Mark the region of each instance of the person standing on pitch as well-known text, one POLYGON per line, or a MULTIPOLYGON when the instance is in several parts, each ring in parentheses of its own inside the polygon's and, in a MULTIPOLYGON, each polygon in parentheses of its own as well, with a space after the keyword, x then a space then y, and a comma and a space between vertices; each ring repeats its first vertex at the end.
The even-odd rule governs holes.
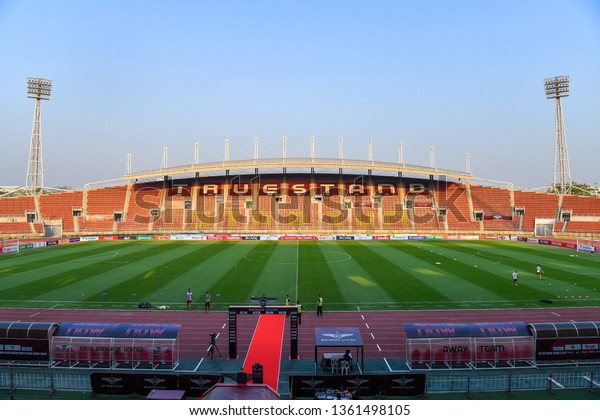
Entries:
MULTIPOLYGON (((288 294, 286 294, 285 301, 285 306, 287 307, 291 306, 291 301, 288 294)), ((289 312, 286 312, 286 317, 289 317, 289 312)))
POLYGON ((512 272, 512 284, 513 286, 517 286, 518 278, 518 274, 517 270, 514 270, 513 274, 512 272))
POLYGON ((301 318, 302 312, 304 309, 304 308, 301 304, 299 300, 298 300, 296 305, 297 307, 297 313, 298 325, 301 325, 301 318))
POLYGON ((186 303, 187 309, 190 310, 192 309, 193 294, 190 288, 189 287, 186 293, 185 292, 186 303))
POLYGON ((542 275, 543 271, 540 265, 538 264, 536 268, 536 278, 540 280, 544 279, 542 277, 542 275))
POLYGON ((319 293, 317 301, 317 316, 322 316, 323 314, 323 299, 319 293))
POLYGON ((211 297, 210 293, 207 290, 205 293, 205 312, 209 312, 210 311, 211 297))

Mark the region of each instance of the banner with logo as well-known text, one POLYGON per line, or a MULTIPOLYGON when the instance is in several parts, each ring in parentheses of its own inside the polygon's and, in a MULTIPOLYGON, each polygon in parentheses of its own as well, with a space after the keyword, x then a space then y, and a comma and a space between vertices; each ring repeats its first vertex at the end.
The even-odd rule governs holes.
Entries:
POLYGON ((223 376, 217 375, 184 374, 178 376, 178 389, 185 390, 187 397, 197 397, 201 396, 213 386, 218 383, 222 383, 224 380, 223 376))
POLYGON ((536 360, 545 362, 550 361, 559 361, 596 360, 600 360, 600 337, 580 337, 576 338, 536 339, 536 360))
POLYGON ((395 374, 391 375, 381 375, 380 377, 381 385, 380 383, 381 393, 384 396, 417 396, 421 395, 425 392, 426 378, 426 374, 395 374))
POLYGON ((293 240, 297 241, 306 240, 318 240, 317 236, 313 235, 281 235, 278 240, 293 240))
POLYGON ((314 398, 318 394, 327 393, 328 390, 335 390, 350 391, 361 397, 390 396, 417 396, 423 394, 425 390, 426 380, 426 374, 390 374, 388 375, 343 375, 333 376, 329 375, 325 376, 290 376, 289 380, 290 386, 290 393, 292 398, 314 398))
POLYGON ((93 392, 99 394, 128 395, 132 394, 147 395, 153 390, 185 390, 185 397, 196 397, 200 396, 217 383, 223 382, 223 377, 219 375, 211 375, 189 374, 181 375, 169 374, 133 373, 115 372, 111 372, 103 373, 95 372, 90 375, 91 383, 93 392))
POLYGON ((359 328, 350 327, 330 328, 332 327, 325 328, 319 327, 315 329, 315 347, 324 347, 363 346, 363 343, 359 328))

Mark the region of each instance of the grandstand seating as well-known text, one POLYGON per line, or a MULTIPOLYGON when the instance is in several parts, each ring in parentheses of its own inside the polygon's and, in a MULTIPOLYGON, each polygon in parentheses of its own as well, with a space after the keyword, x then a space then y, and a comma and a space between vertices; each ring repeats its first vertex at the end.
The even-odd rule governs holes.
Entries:
POLYGON ((77 221, 79 228, 79 232, 91 234, 114 233, 114 222, 112 214, 111 216, 94 216, 89 218, 82 216, 78 217, 77 221))
POLYGON ((34 198, 33 196, 21 196, 19 197, 7 197, 0 199, 0 216, 15 216, 24 217, 27 212, 35 212, 36 208, 34 198))
POLYGON ((9 236, 13 236, 16 234, 31 234, 35 232, 35 230, 32 223, 24 222, 2 222, 0 225, 1 232, 9 236))
POLYGON ((470 185, 471 194, 474 211, 481 210, 483 213, 483 219, 488 220, 493 219, 494 216, 499 216, 505 219, 511 218, 510 199, 510 192, 508 189, 478 185, 470 185))
POLYGON ((256 176, 216 177, 182 180, 180 185, 163 186, 163 181, 31 196, 0 198, 0 236, 9 237, 43 234, 43 223, 57 224, 60 220, 65 235, 86 234, 197 232, 217 233, 270 232, 392 233, 399 232, 534 232, 536 218, 554 220, 554 234, 574 235, 600 232, 600 197, 562 196, 562 213, 570 216, 566 222, 556 220, 559 201, 559 195, 452 182, 378 176, 359 176, 332 174, 271 174, 256 176), (390 186, 380 188, 381 183, 390 186))
POLYGON ((436 210, 431 208, 427 208, 415 207, 412 211, 412 219, 413 225, 415 230, 440 230, 440 227, 438 219, 436 210))
POLYGON ((40 195, 41 220, 55 220, 60 219, 62 222, 63 232, 76 232, 74 221, 74 215, 73 211, 77 209, 81 211, 83 207, 83 191, 68 191, 56 193, 40 195))
POLYGON ((468 192, 465 184, 458 183, 438 182, 435 187, 436 189, 436 199, 438 208, 446 208, 446 217, 447 229, 450 231, 465 230, 467 231, 480 230, 480 223, 473 220, 473 216, 470 209, 468 192))
POLYGON ((600 216, 600 199, 597 197, 587 196, 583 196, 565 195, 563 199, 562 209, 567 209, 572 210, 574 215, 589 215, 600 216))
POLYGON ((596 233, 600 233, 600 222, 575 221, 571 220, 567 224, 566 232, 577 233, 587 233, 591 232, 596 233))
POLYGON ((558 195, 554 194, 524 191, 514 190, 514 200, 515 208, 521 208, 525 210, 523 222, 523 231, 533 231, 535 227, 535 218, 543 218, 550 219, 555 218, 558 206, 558 195))
POLYGON ((381 224, 383 229, 388 230, 405 230, 412 229, 412 225, 408 216, 408 213, 403 205, 399 196, 385 195, 387 196, 381 196, 382 222, 381 224))
POLYGON ((125 199, 127 191, 127 186, 114 186, 116 187, 111 187, 88 190, 87 193, 87 204, 84 210, 86 215, 114 215, 114 211, 123 211, 125 204, 125 199))
POLYGON ((144 233, 150 231, 155 230, 160 216, 160 206, 163 193, 162 183, 146 183, 144 184, 133 184, 129 192, 129 200, 125 205, 123 217, 125 219, 116 223, 118 232, 131 233, 140 232, 144 233))

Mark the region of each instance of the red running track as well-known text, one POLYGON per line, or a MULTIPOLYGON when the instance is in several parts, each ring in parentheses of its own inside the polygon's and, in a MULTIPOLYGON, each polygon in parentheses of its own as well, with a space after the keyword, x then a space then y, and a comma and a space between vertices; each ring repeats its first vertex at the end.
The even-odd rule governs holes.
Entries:
MULTIPOLYGON (((325 312, 323 317, 318 317, 312 312, 304 312, 299 330, 299 359, 314 359, 314 327, 359 327, 364 341, 364 358, 404 358, 406 354, 406 343, 403 324, 416 322, 423 323, 506 322, 510 321, 539 322, 600 321, 600 308, 596 307, 586 308, 545 308, 535 309, 422 311, 391 311, 325 312)), ((98 322, 118 323, 122 322, 180 324, 181 328, 179 337, 180 357, 198 359, 206 357, 210 339, 209 334, 215 332, 219 334, 216 342, 223 357, 228 356, 228 313, 224 312, 140 310, 136 311, 119 311, 4 308, 0 310, 0 321, 11 321, 98 322)), ((244 360, 258 319, 257 315, 238 315, 238 357, 244 360)), ((290 349, 289 329, 290 323, 287 317, 285 324, 282 358, 289 357, 290 349)))

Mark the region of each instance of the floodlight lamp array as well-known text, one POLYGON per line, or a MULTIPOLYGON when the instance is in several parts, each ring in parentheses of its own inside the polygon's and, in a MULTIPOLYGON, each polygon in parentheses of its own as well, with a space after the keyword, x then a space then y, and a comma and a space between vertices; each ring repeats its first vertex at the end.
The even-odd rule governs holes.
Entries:
POLYGON ((29 98, 49 100, 51 95, 52 81, 47 79, 40 78, 28 77, 27 80, 27 97, 29 98))
POLYGON ((546 95, 548 99, 552 99, 569 96, 569 76, 559 76, 552 78, 544 79, 544 83, 546 95))

